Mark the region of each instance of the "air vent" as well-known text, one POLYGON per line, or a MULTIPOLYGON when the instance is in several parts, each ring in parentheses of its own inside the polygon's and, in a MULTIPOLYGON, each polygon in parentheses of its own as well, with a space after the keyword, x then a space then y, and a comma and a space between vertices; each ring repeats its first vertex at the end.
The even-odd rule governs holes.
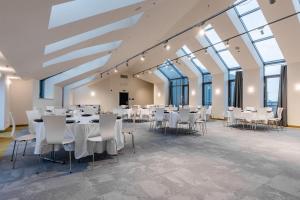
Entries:
POLYGON ((128 75, 120 75, 120 78, 124 79, 128 79, 128 75))

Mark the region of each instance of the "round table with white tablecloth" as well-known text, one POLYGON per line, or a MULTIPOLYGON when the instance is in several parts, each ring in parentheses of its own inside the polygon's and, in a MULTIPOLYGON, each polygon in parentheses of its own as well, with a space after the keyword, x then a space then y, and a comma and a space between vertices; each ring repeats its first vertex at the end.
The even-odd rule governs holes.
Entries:
MULTIPOLYGON (((171 128, 176 128, 177 126, 178 121, 180 120, 180 116, 178 112, 173 111, 171 112, 166 112, 164 113, 164 117, 168 122, 168 127, 171 128)), ((197 115, 199 114, 192 112, 190 112, 189 115, 189 120, 192 125, 197 119, 197 115)))
MULTIPOLYGON (((78 159, 92 154, 92 145, 87 142, 87 138, 101 135, 101 129, 98 123, 93 123, 92 120, 99 119, 99 115, 92 115, 94 116, 82 117, 82 116, 67 118, 67 120, 74 120, 77 122, 75 123, 66 124, 65 139, 69 139, 71 138, 75 140, 75 145, 71 147, 72 146, 67 146, 67 148, 71 148, 74 150, 75 158, 78 159)), ((34 126, 36 133, 36 141, 34 153, 39 154, 48 152, 52 150, 50 145, 47 145, 46 140, 45 127, 43 122, 34 122, 34 126)), ((116 151, 115 142, 111 141, 105 142, 97 142, 97 145, 94 146, 94 153, 102 153, 105 151, 109 154, 113 155, 117 153, 116 151)), ((115 137, 117 144, 117 150, 124 148, 124 139, 122 133, 122 120, 117 118, 114 129, 115 137)), ((60 147, 56 147, 56 151, 57 149, 60 147)))

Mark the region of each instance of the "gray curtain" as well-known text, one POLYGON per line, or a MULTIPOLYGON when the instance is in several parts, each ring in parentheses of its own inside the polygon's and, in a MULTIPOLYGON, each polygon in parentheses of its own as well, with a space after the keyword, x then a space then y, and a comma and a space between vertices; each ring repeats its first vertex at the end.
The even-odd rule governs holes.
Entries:
MULTIPOLYGON (((281 125, 286 126, 287 126, 287 67, 288 66, 285 65, 281 66, 281 70, 279 86, 278 104, 278 107, 282 107, 283 108, 282 117, 281 125)), ((276 114, 277 116, 277 113, 276 114)))
POLYGON ((243 72, 241 71, 237 71, 239 72, 236 72, 235 84, 234 93, 233 106, 236 107, 244 109, 243 108, 243 72))

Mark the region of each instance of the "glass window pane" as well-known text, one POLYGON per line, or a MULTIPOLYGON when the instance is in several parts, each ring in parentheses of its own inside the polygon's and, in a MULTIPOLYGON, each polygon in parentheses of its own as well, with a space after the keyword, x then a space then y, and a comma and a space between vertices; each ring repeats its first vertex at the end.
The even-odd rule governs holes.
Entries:
MULTIPOLYGON (((238 12, 240 15, 255 9, 259 7, 259 5, 256 0, 249 0, 236 6, 236 8, 238 12)), ((239 0, 234 3, 236 4, 241 1, 243 0, 239 0)))
POLYGON ((204 94, 203 99, 203 104, 204 106, 208 106, 212 104, 212 85, 211 83, 209 84, 204 84, 203 91, 204 89, 203 96, 204 94))
POLYGON ((257 29, 249 33, 252 39, 253 40, 257 40, 259 39, 268 37, 273 35, 271 30, 269 26, 265 26, 265 27, 258 30, 258 29, 255 28, 259 28, 267 24, 268 23, 265 18, 261 10, 258 10, 258 11, 251 13, 241 18, 246 27, 247 30, 250 30, 257 29))
POLYGON ((267 62, 279 60, 283 60, 284 58, 280 49, 277 43, 275 38, 271 38, 271 39, 266 40, 254 43, 262 58, 264 62, 267 62))
POLYGON ((208 82, 212 82, 212 76, 209 74, 207 74, 203 76, 203 81, 204 83, 208 82))
MULTIPOLYGON (((205 32, 205 34, 211 42, 213 44, 217 43, 222 41, 220 37, 218 35, 214 29, 212 29, 210 30, 205 32)), ((217 51, 221 50, 226 49, 226 47, 224 43, 223 42, 215 45, 214 46, 217 51)))
POLYGON ((281 65, 279 64, 275 65, 269 65, 265 66, 264 71, 265 69, 264 75, 267 76, 276 75, 280 75, 281 71, 281 65))
POLYGON ((280 78, 278 77, 274 77, 270 78, 267 78, 266 81, 266 103, 265 101, 266 106, 271 107, 276 109, 278 102, 279 84, 280 78))
POLYGON ((228 68, 234 68, 239 67, 239 64, 238 63, 232 55, 228 50, 220 52, 219 53, 220 56, 226 64, 228 68))
POLYGON ((234 93, 235 87, 235 81, 230 81, 229 84, 229 106, 233 106, 234 93))

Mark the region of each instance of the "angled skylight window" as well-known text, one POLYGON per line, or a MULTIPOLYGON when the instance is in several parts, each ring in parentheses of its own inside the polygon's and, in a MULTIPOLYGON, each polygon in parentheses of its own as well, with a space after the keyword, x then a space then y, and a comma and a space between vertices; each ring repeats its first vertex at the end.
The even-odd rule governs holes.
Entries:
MULTIPOLYGON (((235 6, 235 10, 245 30, 245 31, 249 31, 248 35, 256 50, 262 62, 265 64, 280 62, 284 62, 284 57, 276 40, 274 37, 270 27, 260 7, 257 0, 249 0, 235 6)), ((242 0, 239 0, 235 2, 236 4, 242 0)))
POLYGON ((68 90, 77 88, 88 84, 95 80, 96 80, 96 76, 95 75, 90 77, 89 77, 75 82, 68 85, 63 88, 66 90, 68 90))
POLYGON ((240 68, 240 66, 239 64, 230 52, 224 43, 215 30, 212 26, 211 24, 210 24, 205 27, 205 37, 207 41, 208 41, 210 45, 213 45, 213 48, 220 59, 225 66, 229 69, 240 68))
POLYGON ((54 85, 59 83, 76 77, 91 71, 94 70, 98 69, 102 67, 107 63, 111 56, 111 54, 104 56, 94 60, 78 66, 66 71, 42 80, 43 84, 42 83, 43 89, 43 97, 48 99, 52 99, 54 95, 54 85))
POLYGON ((124 7, 136 4, 141 2, 144 0, 87 0, 74 0, 68 2, 59 4, 52 6, 50 18, 48 27, 49 29, 61 26, 69 23, 74 22, 90 17, 100 14, 104 13, 124 7))
POLYGON ((63 49, 86 41, 106 34, 114 31, 130 27, 136 24, 142 16, 144 12, 137 14, 121 20, 101 27, 91 30, 87 32, 76 35, 59 41, 48 45, 45 48, 45 54, 49 54, 63 49))
POLYGON ((186 55, 190 55, 184 58, 189 58, 184 60, 186 60, 194 66, 203 74, 209 73, 208 72, 208 71, 206 67, 199 61, 200 60, 196 58, 194 54, 192 54, 191 50, 186 46, 188 45, 184 45, 180 50, 182 53, 182 55, 180 56, 186 55))
POLYGON ((184 77, 181 71, 169 60, 168 60, 158 68, 161 73, 167 78, 170 80, 175 79, 182 78, 184 77))
POLYGON ((121 45, 122 41, 120 39, 119 41, 115 41, 108 43, 97 45, 81 49, 73 51, 63 55, 50 60, 44 63, 43 62, 43 67, 47 67, 51 65, 57 64, 63 62, 69 61, 74 59, 81 58, 87 56, 92 55, 103 52, 112 50, 117 48, 121 45))
MULTIPOLYGON (((293 2, 295 9, 296 12, 300 12, 300 0, 293 0, 293 2)), ((300 14, 296 15, 298 16, 298 20, 300 21, 300 14)))

